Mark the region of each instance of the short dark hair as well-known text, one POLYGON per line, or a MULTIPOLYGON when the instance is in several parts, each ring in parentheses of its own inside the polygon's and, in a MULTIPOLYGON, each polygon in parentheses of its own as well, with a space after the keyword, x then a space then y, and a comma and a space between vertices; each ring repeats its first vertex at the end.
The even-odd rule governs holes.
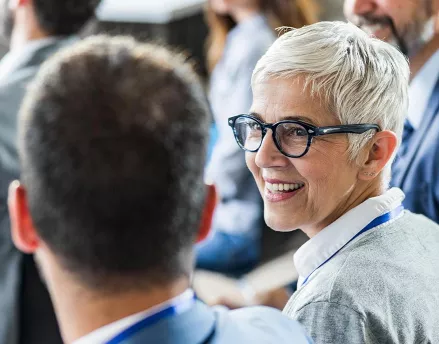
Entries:
POLYGON ((42 29, 51 35, 55 35, 64 36, 78 33, 85 24, 94 17, 95 11, 101 0, 33 0, 34 8, 38 22, 42 29))
POLYGON ((27 191, 29 206, 36 230, 47 245, 60 259, 61 264, 90 287, 103 288, 125 288, 166 282, 191 273, 194 241, 200 225, 205 192, 203 178, 210 113, 202 85, 185 56, 173 54, 163 47, 138 43, 133 38, 100 36, 89 38, 73 47, 57 54, 43 66, 27 95, 20 116, 20 153, 22 164, 22 181, 27 191))

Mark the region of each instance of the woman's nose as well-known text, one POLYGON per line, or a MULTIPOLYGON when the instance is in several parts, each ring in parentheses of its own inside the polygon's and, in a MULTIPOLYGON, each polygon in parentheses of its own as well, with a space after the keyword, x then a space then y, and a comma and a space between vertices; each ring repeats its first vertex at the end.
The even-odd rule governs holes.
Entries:
POLYGON ((256 165, 260 168, 283 167, 288 164, 288 158, 283 155, 278 149, 273 139, 271 131, 268 131, 263 140, 259 149, 256 153, 255 161, 256 165))

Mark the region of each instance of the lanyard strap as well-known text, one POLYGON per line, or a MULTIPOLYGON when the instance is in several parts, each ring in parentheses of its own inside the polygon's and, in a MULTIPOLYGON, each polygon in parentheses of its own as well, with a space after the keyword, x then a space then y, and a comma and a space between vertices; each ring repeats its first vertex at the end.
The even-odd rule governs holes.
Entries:
POLYGON ((196 299, 195 295, 193 295, 189 298, 184 300, 180 300, 175 303, 156 313, 147 316, 133 325, 128 328, 106 343, 107 344, 119 344, 130 338, 140 331, 148 327, 153 325, 162 320, 182 313, 186 311, 192 307, 195 303, 196 299))
POLYGON ((365 227, 360 231, 344 245, 332 255, 325 261, 310 273, 303 282, 302 285, 303 287, 307 283, 312 274, 319 269, 328 262, 341 251, 341 250, 358 237, 364 233, 397 217, 402 213, 404 208, 402 204, 393 210, 378 217, 373 220, 365 227))

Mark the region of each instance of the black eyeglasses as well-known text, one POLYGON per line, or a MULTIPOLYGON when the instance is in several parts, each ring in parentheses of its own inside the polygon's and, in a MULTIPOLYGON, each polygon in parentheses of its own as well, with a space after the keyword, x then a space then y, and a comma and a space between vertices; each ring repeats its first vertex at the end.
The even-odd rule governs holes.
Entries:
POLYGON ((312 125, 298 120, 285 120, 272 124, 264 123, 257 118, 250 115, 242 114, 229 118, 228 122, 234 133, 235 138, 238 144, 243 150, 251 152, 257 152, 261 146, 268 129, 272 129, 273 140, 279 151, 286 156, 292 158, 299 158, 303 156, 308 152, 314 137, 332 134, 346 133, 361 134, 371 130, 381 131, 380 127, 375 124, 359 124, 332 126, 318 127, 312 125))

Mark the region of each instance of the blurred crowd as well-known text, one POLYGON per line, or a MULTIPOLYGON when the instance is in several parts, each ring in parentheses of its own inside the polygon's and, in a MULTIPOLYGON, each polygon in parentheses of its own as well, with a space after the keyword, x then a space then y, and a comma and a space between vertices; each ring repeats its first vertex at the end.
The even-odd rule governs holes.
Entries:
POLYGON ((335 3, 310 0, 207 0, 203 5, 203 18, 207 32, 203 62, 207 73, 201 76, 188 47, 170 47, 133 38, 126 29, 108 31, 93 25, 101 0, 0 0, 0 31, 9 49, 0 64, 0 344, 216 343, 439 343, 439 127, 439 0, 346 0, 342 2, 345 21, 321 21, 335 3))

